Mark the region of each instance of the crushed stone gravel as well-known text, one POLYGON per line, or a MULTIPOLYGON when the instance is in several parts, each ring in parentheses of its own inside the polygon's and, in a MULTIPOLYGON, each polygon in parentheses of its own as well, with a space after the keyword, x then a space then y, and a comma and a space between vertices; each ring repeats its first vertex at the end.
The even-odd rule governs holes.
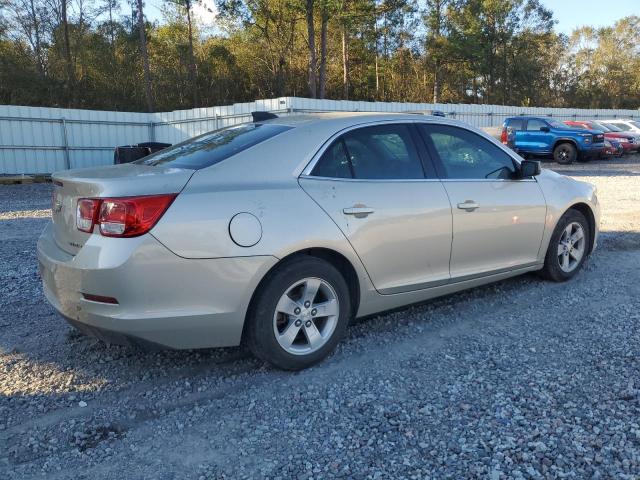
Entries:
POLYGON ((637 479, 640 475, 640 208, 640 158, 629 158, 568 166, 544 165, 597 185, 603 212, 601 244, 574 281, 558 285, 527 275, 353 323, 336 352, 326 362, 300 373, 285 373, 263 365, 239 348, 148 353, 102 343, 70 329, 42 297, 34 245, 47 220, 51 187, 44 184, 0 186, 0 479, 95 479, 238 479, 242 478, 317 479, 335 478, 372 479, 474 478, 505 479, 637 479))

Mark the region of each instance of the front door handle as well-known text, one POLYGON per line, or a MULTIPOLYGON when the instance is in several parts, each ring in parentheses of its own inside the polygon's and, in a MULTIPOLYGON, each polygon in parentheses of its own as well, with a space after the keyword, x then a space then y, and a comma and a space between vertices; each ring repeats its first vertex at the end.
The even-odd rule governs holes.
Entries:
POLYGON ((367 207, 363 205, 355 205, 352 207, 342 209, 345 215, 352 215, 358 218, 364 218, 373 213, 374 213, 374 209, 367 207))
POLYGON ((471 212, 479 208, 479 204, 471 200, 467 200, 463 203, 458 203, 457 208, 460 209, 464 210, 468 212, 471 212))

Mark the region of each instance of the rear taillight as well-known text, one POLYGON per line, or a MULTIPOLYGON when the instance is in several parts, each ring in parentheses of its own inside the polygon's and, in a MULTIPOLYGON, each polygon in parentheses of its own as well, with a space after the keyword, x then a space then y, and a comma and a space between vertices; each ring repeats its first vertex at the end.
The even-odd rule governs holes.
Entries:
POLYGON ((101 234, 105 236, 118 237, 133 237, 141 235, 147 232, 154 226, 176 197, 176 193, 168 195, 161 195, 121 198, 108 198, 102 200, 98 221, 101 234))
POLYGON ((501 134, 501 143, 502 143, 506 145, 508 144, 508 137, 507 126, 503 127, 501 134))
POLYGON ((97 219, 100 203, 100 199, 79 199, 77 204, 76 215, 76 225, 78 230, 89 233, 92 232, 97 219))
POLYGON ((100 233, 104 236, 113 237, 133 237, 145 234, 154 226, 174 200, 178 194, 169 194, 165 195, 157 195, 133 197, 94 199, 78 199, 78 207, 77 226, 79 230, 91 233, 95 225, 99 226, 100 233), (89 206, 96 209, 91 211, 94 215, 90 217, 89 206), (93 219, 90 223, 89 218, 93 219))

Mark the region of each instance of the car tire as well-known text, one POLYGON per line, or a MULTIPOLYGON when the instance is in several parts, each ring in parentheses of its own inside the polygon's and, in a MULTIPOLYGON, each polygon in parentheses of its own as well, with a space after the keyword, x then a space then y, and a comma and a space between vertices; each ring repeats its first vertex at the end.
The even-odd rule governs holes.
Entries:
POLYGON ((253 354, 260 359, 284 370, 298 370, 306 368, 322 360, 331 353, 344 335, 351 316, 351 300, 348 286, 343 276, 333 265, 319 258, 308 256, 298 256, 287 260, 276 268, 262 283, 251 306, 245 330, 245 338, 246 344, 253 354))
POLYGON ((577 156, 577 152, 576 148, 573 144, 565 142, 557 145, 554 149, 553 154, 554 160, 558 163, 563 165, 572 163, 576 160, 577 156))
POLYGON ((560 219, 551 237, 547 251, 544 266, 540 273, 544 278, 558 282, 567 281, 577 274, 589 254, 591 235, 588 222, 584 215, 579 211, 570 209, 560 219), (583 236, 578 235, 580 230, 583 236), (573 238, 572 242, 567 240, 573 238))

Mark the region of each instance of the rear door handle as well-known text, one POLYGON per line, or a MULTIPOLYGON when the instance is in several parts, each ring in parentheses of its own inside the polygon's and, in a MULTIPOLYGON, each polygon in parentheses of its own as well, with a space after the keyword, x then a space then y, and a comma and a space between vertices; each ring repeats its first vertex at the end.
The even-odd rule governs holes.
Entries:
POLYGON ((352 206, 354 207, 344 208, 342 212, 346 215, 352 215, 358 218, 364 218, 373 213, 374 213, 374 209, 364 206, 352 206))
POLYGON ((460 209, 464 210, 468 212, 471 212, 479 208, 479 204, 471 200, 467 200, 463 203, 458 203, 457 208, 460 209))

